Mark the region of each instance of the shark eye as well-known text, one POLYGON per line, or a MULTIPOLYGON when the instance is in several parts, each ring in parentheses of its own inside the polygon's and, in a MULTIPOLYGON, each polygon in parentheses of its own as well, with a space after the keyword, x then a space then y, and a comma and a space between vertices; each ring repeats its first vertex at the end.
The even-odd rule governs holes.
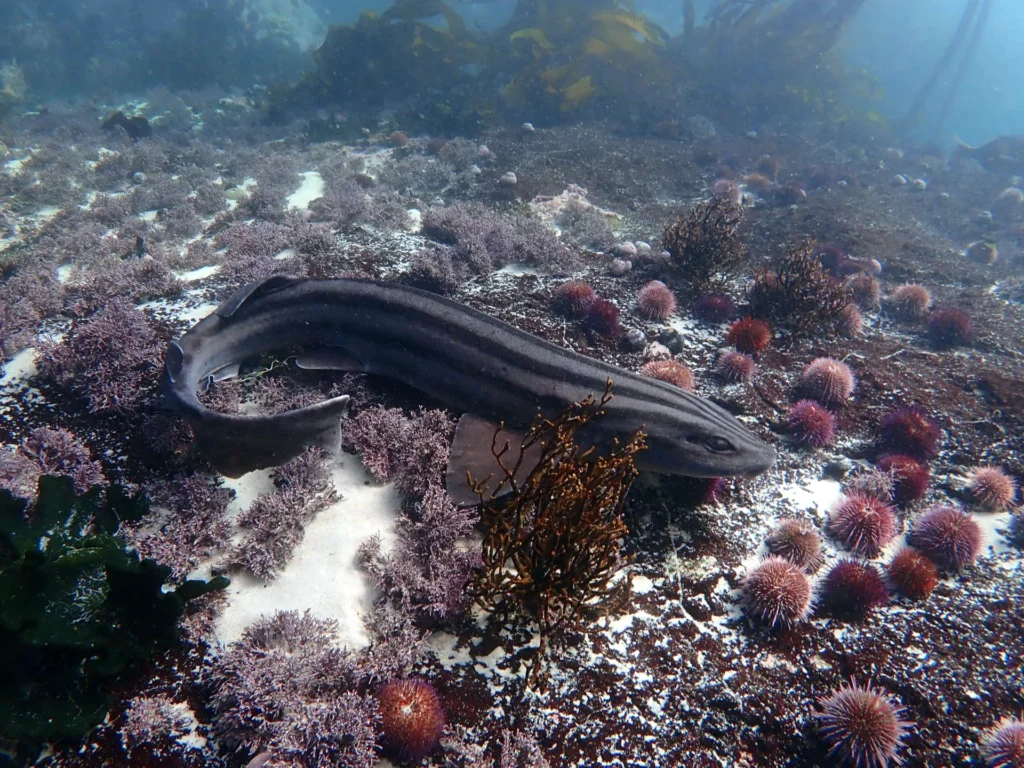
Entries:
POLYGON ((723 453, 735 451, 733 444, 726 438, 719 436, 708 436, 704 438, 704 445, 711 451, 717 453, 723 453))

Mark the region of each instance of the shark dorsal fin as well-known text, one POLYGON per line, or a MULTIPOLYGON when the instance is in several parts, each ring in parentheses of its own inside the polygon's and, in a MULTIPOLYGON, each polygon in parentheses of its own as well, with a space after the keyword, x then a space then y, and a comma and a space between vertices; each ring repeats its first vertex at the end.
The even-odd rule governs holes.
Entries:
POLYGON ((231 317, 246 301, 284 289, 297 281, 293 278, 282 275, 272 275, 264 279, 246 284, 241 287, 217 308, 216 314, 221 317, 231 317))

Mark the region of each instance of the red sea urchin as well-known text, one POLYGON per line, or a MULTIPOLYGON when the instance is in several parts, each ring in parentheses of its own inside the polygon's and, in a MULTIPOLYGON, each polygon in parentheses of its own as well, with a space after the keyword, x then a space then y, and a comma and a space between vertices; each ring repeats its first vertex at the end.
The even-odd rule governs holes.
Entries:
POLYGON ((822 710, 814 715, 819 722, 819 733, 829 747, 829 755, 839 759, 843 765, 853 768, 883 768, 893 761, 899 762, 898 751, 903 737, 910 723, 901 718, 904 710, 881 692, 868 685, 861 687, 855 683, 844 686, 820 703, 822 710))
POLYGON ((880 451, 887 453, 901 453, 917 459, 930 459, 936 454, 940 432, 939 426, 931 420, 922 408, 915 406, 897 408, 884 416, 881 421, 878 445, 880 451))
POLYGON ((938 581, 938 572, 934 565, 927 557, 910 547, 902 547, 886 566, 886 571, 892 584, 902 593, 910 598, 918 600, 923 599, 931 593, 938 581))
POLYGON ((606 336, 616 336, 621 329, 619 322, 619 309, 614 302, 604 299, 595 299, 589 306, 587 310, 587 321, 590 327, 600 334, 606 336))
POLYGON ((596 295, 592 287, 584 281, 573 280, 561 284, 555 289, 552 300, 552 306, 557 313, 571 317, 581 317, 585 316, 592 303, 596 300, 596 295))
POLYGON ((872 565, 854 560, 841 560, 833 566, 825 577, 821 589, 821 606, 831 614, 839 618, 854 619, 863 619, 874 609, 888 603, 889 594, 881 573, 872 565))
POLYGON ((985 734, 982 741, 981 749, 987 764, 991 768, 1021 768, 1024 764, 1024 721, 1014 718, 1004 718, 992 729, 985 734))
POLYGON ((730 351, 721 355, 716 362, 716 371, 720 377, 729 382, 746 382, 752 379, 755 371, 756 365, 752 357, 741 352, 735 351, 730 351))
POLYGON ((805 399, 797 402, 789 409, 786 419, 787 430, 799 443, 816 448, 824 447, 832 442, 835 431, 835 420, 833 415, 826 409, 814 401, 805 399))
POLYGON ((975 469, 970 473, 967 486, 967 490, 971 499, 977 506, 990 511, 1003 511, 1012 506, 1016 498, 1017 486, 1015 480, 996 467, 980 467, 975 469))
POLYGON ((887 454, 879 459, 877 463, 880 470, 892 478, 893 483, 892 500, 896 503, 902 505, 907 504, 922 498, 927 491, 931 479, 930 470, 926 465, 909 456, 898 454, 887 454))
POLYGON ((778 525, 770 531, 766 538, 767 549, 772 554, 793 563, 809 573, 815 573, 823 562, 822 545, 821 539, 815 527, 810 521, 791 518, 787 518, 780 521, 778 525))
POLYGON ((876 557, 896 534, 896 520, 892 507, 871 494, 852 493, 843 497, 830 513, 828 527, 831 533, 853 552, 866 557, 876 557))
POLYGON ((940 307, 930 313, 928 323, 928 332, 929 336, 937 346, 948 347, 963 345, 970 341, 973 329, 971 317, 967 312, 955 307, 940 307))
POLYGON ((940 505, 932 508, 914 523, 910 538, 911 543, 941 568, 959 570, 974 563, 981 551, 982 539, 981 529, 969 514, 953 507, 940 505))
POLYGON ((642 374, 676 386, 687 391, 692 391, 694 387, 694 378, 692 372, 683 364, 675 360, 656 360, 648 362, 641 367, 640 372, 642 374))
POLYGON ((848 400, 852 393, 855 385, 855 378, 849 367, 843 362, 828 357, 820 357, 810 362, 804 369, 801 375, 800 386, 809 396, 823 404, 839 404, 848 400))
POLYGON ((636 308, 638 313, 649 320, 664 321, 676 311, 676 300, 674 294, 663 282, 655 280, 647 283, 638 293, 636 301, 636 308))
POLYGON ((810 608, 812 591, 810 581, 806 573, 795 564, 783 558, 773 556, 765 559, 746 575, 742 585, 743 600, 748 612, 755 617, 773 627, 777 625, 790 626, 806 616, 810 608))
POLYGON ((403 760, 418 761, 430 754, 437 746, 444 731, 445 719, 437 692, 431 684, 423 680, 408 678, 391 681, 381 687, 377 694, 381 717, 381 727, 385 749, 403 760))
POLYGON ((757 318, 745 317, 733 323, 728 332, 725 339, 726 343, 733 346, 739 351, 751 355, 755 355, 767 349, 772 339, 772 329, 766 322, 757 318))

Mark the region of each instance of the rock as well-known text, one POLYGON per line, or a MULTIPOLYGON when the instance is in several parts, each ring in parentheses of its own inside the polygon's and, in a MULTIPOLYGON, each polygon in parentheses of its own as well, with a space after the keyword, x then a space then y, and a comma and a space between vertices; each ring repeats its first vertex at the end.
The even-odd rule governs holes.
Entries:
POLYGON ((518 181, 516 174, 510 171, 502 175, 499 179, 499 184, 506 187, 512 187, 517 185, 518 181))
POLYGON ((478 176, 482 173, 482 169, 477 165, 473 164, 467 170, 469 174, 474 176, 478 176))
POLYGON ((645 347, 643 354, 643 358, 645 362, 670 359, 672 355, 671 351, 664 345, 659 342, 652 342, 645 347))
POLYGON ((536 130, 532 123, 528 122, 524 122, 522 126, 522 130, 528 133, 532 133, 536 130))
POLYGON ((856 466, 855 462, 844 456, 839 456, 830 461, 824 469, 825 476, 835 479, 841 479, 847 476, 856 466))
POLYGON ((911 190, 919 192, 927 190, 927 183, 924 179, 916 178, 911 180, 909 184, 911 190))
POLYGON ((642 241, 638 241, 634 243, 636 255, 641 258, 650 258, 652 254, 652 248, 650 244, 642 241))
POLYGON ((977 214, 976 218, 979 223, 987 223, 992 222, 994 217, 992 212, 987 210, 983 210, 977 214))
POLYGON ((658 341, 669 349, 672 354, 679 354, 683 348, 683 340, 681 334, 673 328, 669 328, 662 331, 658 337, 658 341))
POLYGON ((146 182, 147 178, 146 174, 140 171, 138 171, 132 174, 132 184, 140 185, 146 182))
POLYGON ((0 158, 6 157, 8 153, 8 148, 6 144, 0 141, 0 158))
POLYGON ((625 340, 628 346, 633 349, 640 349, 646 342, 646 335, 642 330, 633 328, 627 331, 625 335, 625 340))
POLYGON ((616 258, 611 261, 608 267, 608 273, 613 276, 620 277, 629 272, 632 266, 632 261, 616 258))
POLYGON ((907 185, 910 181, 906 177, 901 174, 895 174, 890 180, 890 186, 903 186, 907 185))
POLYGON ((480 145, 478 151, 478 155, 483 158, 489 158, 493 157, 493 154, 486 145, 480 145))
POLYGON ((631 242, 624 242, 616 245, 610 249, 610 253, 617 258, 628 259, 636 257, 638 252, 636 246, 631 242))
POLYGON ((758 138, 758 132, 753 130, 749 130, 744 134, 749 140, 754 140, 758 138))

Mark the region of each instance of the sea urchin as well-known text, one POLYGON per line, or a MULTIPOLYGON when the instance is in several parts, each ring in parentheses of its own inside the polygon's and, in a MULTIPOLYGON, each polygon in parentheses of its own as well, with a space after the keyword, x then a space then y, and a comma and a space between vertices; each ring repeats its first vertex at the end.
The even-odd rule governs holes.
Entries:
POLYGON ((940 432, 938 425, 930 419, 923 409, 915 406, 897 408, 885 415, 881 421, 878 448, 885 453, 900 453, 919 459, 930 459, 936 454, 940 432))
POLYGON ((902 719, 903 709, 878 690, 872 688, 870 683, 863 687, 853 683, 844 686, 820 703, 822 710, 814 715, 819 722, 819 732, 829 747, 829 755, 838 758, 843 764, 852 768, 883 768, 898 757, 897 752, 909 723, 902 719))
POLYGON ((797 401, 789 410, 786 419, 787 430, 800 443, 816 448, 824 447, 832 442, 835 430, 835 420, 833 415, 825 408, 812 400, 805 400, 797 401))
POLYGON ((1015 718, 1005 718, 984 735, 982 742, 982 752, 989 768, 1021 768, 1024 764, 1024 722, 1015 718))
POLYGON ((772 339, 772 329, 766 322, 757 318, 745 317, 733 323, 726 335, 726 343, 735 347, 739 351, 753 356, 767 349, 772 339))
POLYGON ((973 470, 969 476, 967 490, 973 502, 981 508, 991 511, 1002 511, 1012 506, 1016 497, 1017 487, 1015 480, 996 467, 980 467, 973 470))
POLYGON ((828 524, 829 531, 853 552, 866 557, 876 557, 884 546, 893 538, 896 532, 896 522, 892 507, 870 494, 852 493, 843 497, 831 512, 828 524))
POLYGON ((911 532, 911 542, 941 568, 959 570, 974 563, 981 551, 982 539, 981 529, 970 514, 950 506, 940 505, 932 508, 916 521, 911 532))
POLYGON ((377 694, 381 717, 381 728, 386 749, 403 760, 418 761, 430 754, 437 746, 444 731, 445 719, 437 692, 431 684, 424 680, 408 678, 391 681, 381 687, 377 694))
POLYGON ((821 539, 815 527, 810 521, 792 518, 785 518, 766 536, 766 545, 769 552, 797 565, 810 574, 816 572, 823 562, 822 545, 821 539))
POLYGON ((694 387, 694 377, 689 368, 682 363, 671 359, 666 360, 653 360, 643 365, 640 370, 641 374, 676 386, 687 391, 692 391, 694 387))
POLYGON ((742 584, 743 600, 749 613, 771 626, 781 625, 790 626, 806 616, 810 608, 812 591, 810 581, 806 573, 795 564, 780 557, 771 556, 765 559, 746 576, 742 584))
POLYGON ((821 606, 835 617, 861 620, 875 608, 888 603, 889 593, 882 576, 873 565, 853 560, 841 560, 833 566, 825 577, 821 590, 821 606))
POLYGON ((908 597, 917 600, 923 599, 931 593, 938 581, 938 573, 933 563, 924 555, 910 547, 903 547, 886 566, 886 571, 892 584, 902 593, 908 597))
POLYGON ((843 362, 828 357, 820 357, 812 361, 806 366, 801 375, 801 387, 808 395, 822 404, 831 405, 842 403, 849 399, 855 386, 855 378, 849 367, 843 362))
POLYGON ((676 308, 676 300, 674 294, 663 282, 655 280, 648 283, 639 291, 636 301, 636 308, 638 313, 649 320, 664 321, 674 313, 676 308))
POLYGON ((733 350, 721 355, 716 362, 716 371, 721 378, 730 382, 746 382, 752 380, 756 365, 752 357, 744 353, 733 350))

